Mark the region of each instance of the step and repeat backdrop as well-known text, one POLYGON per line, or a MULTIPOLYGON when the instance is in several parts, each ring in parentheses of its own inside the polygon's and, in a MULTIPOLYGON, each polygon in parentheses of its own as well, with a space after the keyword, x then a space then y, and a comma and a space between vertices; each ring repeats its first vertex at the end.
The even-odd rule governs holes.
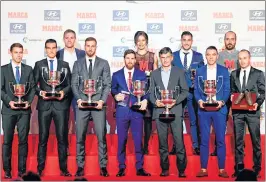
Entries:
MULTIPOLYGON (((150 1, 120 1, 106 2, 102 1, 98 2, 91 1, 85 2, 64 1, 18 2, 1 2, 1 65, 9 63, 11 58, 9 50, 11 44, 15 42, 23 43, 24 49, 24 53, 23 62, 33 67, 36 61, 43 59, 46 56, 44 50, 44 44, 46 39, 52 38, 57 40, 59 49, 64 47, 63 38, 63 32, 67 29, 73 29, 77 35, 76 47, 84 50, 84 42, 86 38, 92 36, 96 38, 98 42, 97 55, 109 61, 112 73, 123 67, 123 52, 129 48, 135 49, 133 38, 136 31, 141 30, 146 31, 149 36, 149 50, 156 53, 163 47, 168 46, 174 51, 180 49, 180 36, 183 31, 191 31, 194 37, 193 49, 199 51, 204 55, 205 50, 208 46, 213 45, 217 47, 220 51, 224 49, 224 45, 223 41, 224 33, 230 30, 235 31, 237 35, 237 50, 246 49, 250 50, 252 57, 252 64, 254 67, 264 71, 265 67, 265 2, 260 1, 240 2, 229 1, 209 2, 200 1, 202 2, 182 1, 176 2, 158 1, 154 2, 150 1)), ((116 125, 114 115, 114 103, 112 97, 108 97, 107 122, 108 133, 116 133, 116 125)), ((38 133, 38 129, 37 112, 35 108, 37 100, 35 98, 32 108, 31 128, 29 133, 38 133)), ((264 103, 261 114, 261 133, 265 134, 265 120, 264 103)), ((189 119, 186 111, 184 125, 184 133, 190 133, 189 119)), ((69 125, 69 133, 75 133, 75 128, 73 116, 73 112, 71 109, 71 121, 69 125)), ((227 133, 233 133, 232 122, 231 116, 228 122, 227 133)), ((93 122, 91 122, 87 133, 93 133, 93 122)), ((153 129, 156 133, 156 127, 154 123, 153 129)), ((51 127, 51 132, 54 133, 54 127, 51 127)))

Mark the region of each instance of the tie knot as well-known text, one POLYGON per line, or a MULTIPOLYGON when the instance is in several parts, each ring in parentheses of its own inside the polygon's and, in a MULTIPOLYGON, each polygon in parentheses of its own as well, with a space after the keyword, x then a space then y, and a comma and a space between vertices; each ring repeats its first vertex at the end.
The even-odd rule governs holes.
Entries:
POLYGON ((50 61, 52 64, 54 60, 50 60, 50 61))
POLYGON ((89 62, 92 62, 92 59, 89 59, 89 62))
POLYGON ((246 70, 244 70, 244 73, 246 73, 246 70))
POLYGON ((186 56, 190 53, 188 52, 183 52, 185 55, 186 56))
POLYGON ((128 72, 129 76, 130 79, 131 76, 131 72, 128 72))
POLYGON ((17 66, 14 68, 18 69, 21 67, 17 66))

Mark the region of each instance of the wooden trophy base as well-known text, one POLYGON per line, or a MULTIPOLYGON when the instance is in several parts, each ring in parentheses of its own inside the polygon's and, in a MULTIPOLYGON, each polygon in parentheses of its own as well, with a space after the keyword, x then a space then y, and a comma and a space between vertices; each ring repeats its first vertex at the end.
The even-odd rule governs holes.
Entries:
POLYGON ((24 102, 20 103, 14 103, 14 106, 18 108, 24 108, 26 105, 26 103, 22 103, 24 102))
POLYGON ((48 92, 44 95, 50 99, 57 99, 61 97, 61 95, 62 94, 58 93, 54 92, 56 93, 48 92))
POLYGON ((216 111, 220 109, 221 108, 217 108, 217 106, 220 104, 216 103, 203 103, 204 109, 206 111, 216 111))
POLYGON ((95 106, 96 108, 98 104, 96 103, 94 103, 82 102, 81 105, 83 108, 91 109, 95 109, 95 106))
POLYGON ((175 114, 169 113, 170 114, 163 113, 159 115, 159 119, 163 122, 169 123, 173 121, 175 118, 175 114))

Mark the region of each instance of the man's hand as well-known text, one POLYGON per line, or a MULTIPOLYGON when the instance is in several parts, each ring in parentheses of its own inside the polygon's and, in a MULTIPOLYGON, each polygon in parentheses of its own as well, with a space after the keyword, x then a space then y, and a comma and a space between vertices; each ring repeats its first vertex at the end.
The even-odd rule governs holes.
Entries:
POLYGON ((204 105, 203 107, 204 102, 201 100, 199 102, 198 100, 199 107, 203 109, 204 109, 204 105))
POLYGON ((124 100, 125 94, 120 93, 116 95, 115 94, 115 99, 116 101, 120 101, 124 100))
POLYGON ((156 100, 156 103, 155 103, 157 107, 165 107, 165 106, 160 100, 156 100))
POLYGON ((139 110, 146 110, 148 103, 148 102, 145 98, 144 100, 140 102, 141 106, 139 110))
POLYGON ((49 100, 50 98, 45 96, 47 92, 42 90, 41 92, 40 90, 40 95, 42 96, 43 100, 49 100))
POLYGON ((176 104, 176 100, 173 100, 173 102, 170 106, 169 104, 169 109, 170 109, 176 104))
POLYGON ((31 106, 30 105, 28 101, 24 102, 26 103, 25 107, 21 108, 23 109, 27 109, 31 106))
POLYGON ((234 95, 231 95, 230 99, 231 101, 232 102, 234 95))
POLYGON ((79 108, 85 108, 81 105, 83 101, 80 99, 77 101, 78 107, 79 108))
POLYGON ((255 103, 253 104, 254 108, 253 109, 249 109, 249 111, 256 111, 258 107, 258 103, 255 103))
POLYGON ((9 104, 9 105, 11 108, 12 109, 17 109, 19 108, 14 106, 15 102, 14 101, 10 101, 9 104))
POLYGON ((58 98, 56 99, 61 100, 64 98, 64 91, 62 89, 59 93, 62 95, 58 98))
POLYGON ((95 108, 101 110, 103 107, 104 101, 100 100, 95 102, 98 104, 95 108))
POLYGON ((218 105, 217 107, 218 109, 222 107, 224 104, 222 101, 217 101, 218 105))

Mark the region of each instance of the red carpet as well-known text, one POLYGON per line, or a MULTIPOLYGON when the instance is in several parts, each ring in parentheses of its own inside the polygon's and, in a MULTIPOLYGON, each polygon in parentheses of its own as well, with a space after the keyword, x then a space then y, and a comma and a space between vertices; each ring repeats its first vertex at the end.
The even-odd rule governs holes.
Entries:
MULTIPOLYGON (((97 139, 95 135, 87 135, 86 144, 86 150, 85 177, 89 180, 146 180, 199 180, 203 181, 210 180, 214 181, 223 180, 235 180, 231 178, 227 179, 218 177, 218 172, 217 157, 211 157, 209 159, 208 169, 209 177, 207 178, 196 178, 195 176, 200 168, 200 157, 192 155, 191 140, 189 135, 184 135, 186 150, 188 158, 188 163, 186 171, 187 178, 183 179, 177 177, 177 169, 175 164, 176 158, 175 156, 170 156, 170 177, 160 177, 159 175, 161 171, 160 166, 160 162, 158 150, 158 138, 157 134, 152 135, 149 148, 150 154, 151 155, 145 156, 144 168, 153 175, 150 177, 137 177, 136 174, 135 167, 134 144, 131 136, 129 136, 127 148, 127 167, 126 176, 121 178, 114 177, 118 171, 118 165, 116 156, 117 148, 117 135, 113 134, 114 135, 107 135, 108 155, 109 162, 107 167, 111 177, 106 178, 99 176, 99 171, 97 151, 97 139)), ((50 135, 48 146, 46 166, 42 180, 73 180, 75 177, 68 178, 59 176, 60 173, 57 155, 57 144, 55 135, 50 135)), ((36 172, 37 162, 38 140, 38 135, 29 135, 29 155, 27 163, 27 169, 36 172)), ((226 169, 230 176, 233 172, 234 162, 234 140, 233 135, 226 135, 226 151, 227 156, 226 163, 226 169)), ((68 158, 68 168, 71 174, 75 175, 76 169, 75 153, 76 149, 75 140, 75 135, 69 135, 70 155, 68 158)), ((250 136, 246 134, 245 143, 246 143, 245 152, 246 156, 245 161, 246 168, 252 168, 253 164, 252 159, 252 148, 250 136)), ((13 144, 12 173, 13 179, 17 179, 17 168, 18 164, 17 157, 18 138, 15 135, 13 144)), ((265 181, 265 135, 261 135, 262 153, 262 165, 261 178, 258 180, 265 181)), ((210 144, 210 151, 213 151, 214 141, 214 137, 212 134, 210 144)), ((172 145, 172 137, 169 135, 169 149, 172 145)), ((2 181, 3 177, 3 169, 2 172, 2 181)))

